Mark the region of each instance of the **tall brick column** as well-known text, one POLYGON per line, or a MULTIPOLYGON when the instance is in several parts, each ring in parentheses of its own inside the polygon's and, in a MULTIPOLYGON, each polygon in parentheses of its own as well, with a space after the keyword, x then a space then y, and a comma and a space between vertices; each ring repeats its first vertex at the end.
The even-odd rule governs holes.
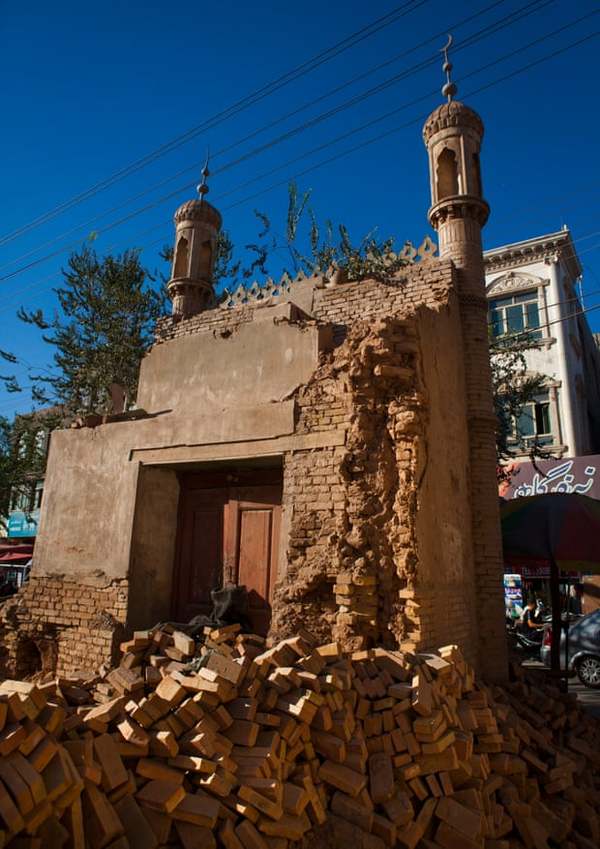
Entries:
POLYGON ((462 325, 464 366, 469 434, 471 507, 474 555, 475 611, 479 639, 478 654, 480 671, 490 680, 501 680, 507 676, 507 661, 503 585, 503 568, 496 467, 495 419, 492 396, 481 228, 487 220, 489 208, 482 195, 479 155, 483 133, 483 124, 476 112, 452 98, 454 86, 443 88, 450 98, 431 114, 425 124, 423 132, 429 155, 432 203, 429 213, 430 224, 438 231, 440 256, 452 260, 457 270, 457 285, 462 325))

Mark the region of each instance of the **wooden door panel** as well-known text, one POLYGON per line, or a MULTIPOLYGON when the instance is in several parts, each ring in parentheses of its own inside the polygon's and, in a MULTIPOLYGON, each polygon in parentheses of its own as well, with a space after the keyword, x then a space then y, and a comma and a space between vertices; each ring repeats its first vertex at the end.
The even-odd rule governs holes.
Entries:
POLYGON ((186 596, 189 605, 202 605, 211 607, 210 591, 220 585, 221 577, 221 559, 223 532, 222 509, 199 508, 193 511, 191 518, 192 522, 189 567, 186 571, 188 577, 186 589, 186 596))
POLYGON ((237 566, 235 582, 246 586, 249 596, 249 616, 255 633, 266 634, 270 623, 273 590, 276 579, 281 503, 281 486, 233 487, 230 491, 229 508, 236 517, 230 526, 236 531, 229 541, 237 566))
POLYGON ((250 606, 262 605, 269 597, 269 579, 271 555, 272 533, 272 509, 258 508, 244 505, 240 505, 239 512, 239 540, 238 583, 245 585, 251 597, 250 606))
POLYGON ((224 507, 227 495, 225 489, 201 492, 182 492, 178 540, 178 561, 175 573, 175 583, 173 597, 174 614, 179 621, 186 621, 198 614, 209 614, 212 607, 210 591, 221 586, 223 579, 223 559, 224 507))

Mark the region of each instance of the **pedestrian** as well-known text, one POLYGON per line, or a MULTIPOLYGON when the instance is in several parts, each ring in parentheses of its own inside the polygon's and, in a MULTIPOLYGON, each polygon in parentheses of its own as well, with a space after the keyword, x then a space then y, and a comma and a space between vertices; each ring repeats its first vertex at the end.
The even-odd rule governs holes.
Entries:
POLYGON ((527 604, 521 619, 523 633, 531 633, 531 631, 537 631, 544 628, 543 624, 540 620, 540 616, 538 611, 536 599, 530 597, 527 602, 527 604))

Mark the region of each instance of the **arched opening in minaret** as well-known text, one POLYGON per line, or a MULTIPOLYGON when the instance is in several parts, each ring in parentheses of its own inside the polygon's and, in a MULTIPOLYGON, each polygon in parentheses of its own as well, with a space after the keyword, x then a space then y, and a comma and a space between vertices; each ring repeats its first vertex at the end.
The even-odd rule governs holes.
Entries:
POLYGON ((473 153, 473 170, 474 188, 475 194, 481 197, 483 193, 481 177, 480 160, 478 153, 473 153))
POLYGON ((188 241, 183 235, 179 240, 177 244, 174 270, 173 275, 175 278, 186 277, 188 274, 189 250, 188 241))
POLYGON ((207 276, 211 275, 212 267, 212 245, 210 240, 206 240, 201 244, 200 257, 200 265, 201 273, 207 276))
POLYGON ((449 196, 458 194, 458 177, 456 157, 454 152, 448 148, 444 148, 439 157, 437 163, 437 199, 440 200, 449 196))

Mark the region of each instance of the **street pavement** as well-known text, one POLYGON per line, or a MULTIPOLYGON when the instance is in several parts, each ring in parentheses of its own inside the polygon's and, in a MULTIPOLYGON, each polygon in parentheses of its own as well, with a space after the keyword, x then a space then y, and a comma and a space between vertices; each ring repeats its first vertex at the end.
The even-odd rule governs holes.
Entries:
POLYGON ((600 689, 592 689, 584 687, 577 679, 569 681, 569 692, 577 694, 578 700, 583 707, 593 715, 600 719, 600 689))
MULTIPOLYGON (((595 717, 600 718, 600 689, 594 689, 586 688, 576 676, 568 680, 568 692, 576 694, 579 702, 585 709, 595 717)), ((522 666, 532 668, 545 669, 546 667, 539 661, 528 660, 523 662, 522 666)))

